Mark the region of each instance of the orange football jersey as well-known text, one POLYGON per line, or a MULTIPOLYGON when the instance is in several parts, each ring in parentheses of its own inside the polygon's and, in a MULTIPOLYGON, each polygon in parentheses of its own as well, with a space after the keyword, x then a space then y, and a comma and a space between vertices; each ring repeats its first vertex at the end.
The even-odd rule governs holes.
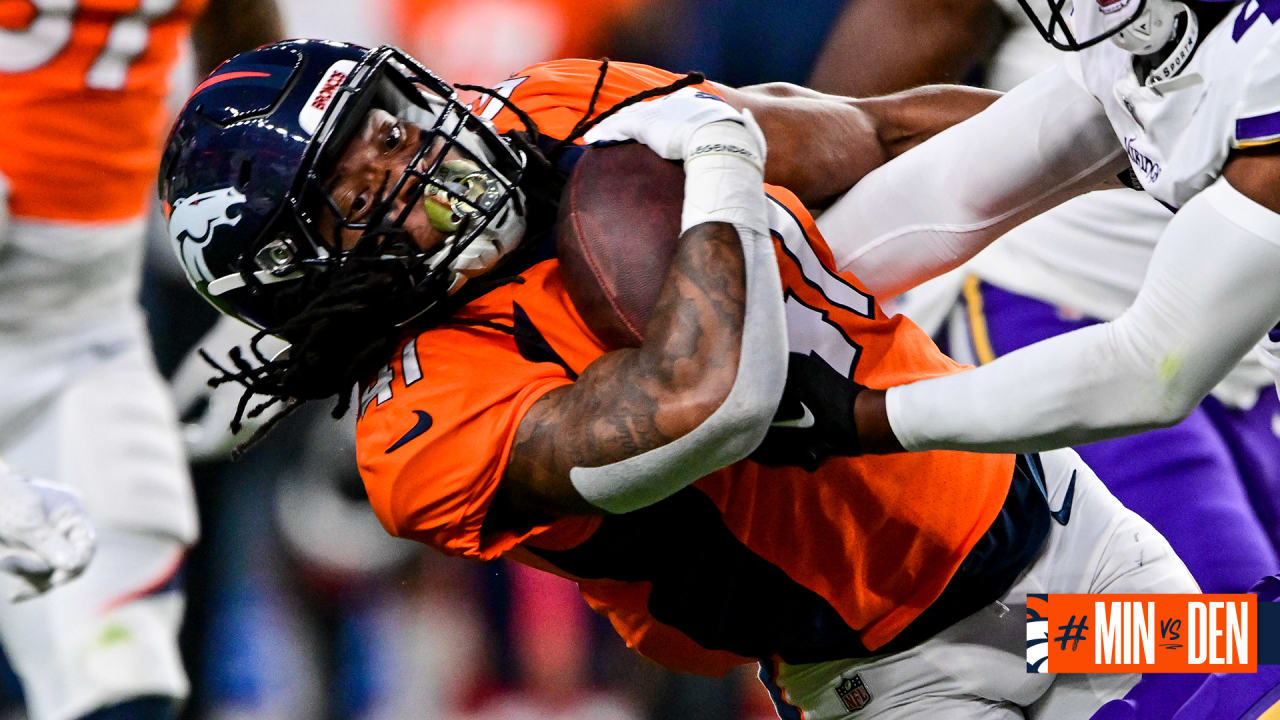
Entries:
MULTIPOLYGON (((605 350, 571 304, 556 259, 545 259, 522 273, 522 282, 506 284, 465 305, 450 323, 407 337, 395 357, 361 393, 357 456, 372 506, 388 533, 421 541, 450 554, 489 560, 503 555, 575 580, 588 603, 608 618, 632 648, 671 668, 711 675, 766 657, 793 663, 850 657, 884 647, 935 602, 1010 498, 1015 457, 948 452, 831 458, 816 471, 762 465, 747 459, 711 474, 663 501, 626 515, 564 518, 520 533, 486 532, 484 516, 501 479, 521 418, 543 394, 572 381, 605 350)), ((960 370, 919 328, 902 316, 888 318, 853 276, 836 272, 829 248, 801 203, 785 189, 769 186, 769 215, 785 292, 790 352, 822 360, 837 378, 880 388, 960 370)), ((599 63, 569 59, 535 66, 498 85, 552 137, 563 137, 586 111, 599 63)), ((612 63, 596 108, 601 111, 639 90, 669 83, 678 77, 649 67, 612 63)), ((502 130, 521 127, 513 113, 481 98, 476 107, 502 130)))
POLYGON ((44 0, 7 0, 0 4, 0 173, 10 180, 10 211, 17 217, 80 221, 120 221, 140 215, 152 190, 164 130, 167 81, 178 57, 180 44, 207 0, 75 0, 57 4, 44 0), (71 6, 69 10, 47 6, 71 6))

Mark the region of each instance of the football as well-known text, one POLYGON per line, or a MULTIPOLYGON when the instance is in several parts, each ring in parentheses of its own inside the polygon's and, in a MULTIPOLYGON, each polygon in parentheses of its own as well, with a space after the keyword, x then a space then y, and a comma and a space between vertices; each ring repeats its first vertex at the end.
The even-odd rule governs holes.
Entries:
POLYGON ((588 148, 578 161, 564 189, 559 210, 557 230, 557 253, 568 294, 589 328, 611 349, 637 346, 673 260, 678 241, 685 178, 680 167, 639 144, 629 143, 601 148, 588 148))

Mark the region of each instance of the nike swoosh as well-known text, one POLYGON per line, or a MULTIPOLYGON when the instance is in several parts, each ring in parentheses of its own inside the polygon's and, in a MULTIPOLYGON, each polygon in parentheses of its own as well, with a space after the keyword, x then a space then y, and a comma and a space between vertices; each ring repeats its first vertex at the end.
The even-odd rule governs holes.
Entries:
POLYGON ((1051 517, 1061 525, 1066 526, 1069 521, 1072 509, 1076 477, 1077 471, 1073 470, 1068 489, 1065 497, 1060 508, 1055 511, 1051 511, 1051 517))
POLYGON ((804 429, 814 426, 815 422, 815 417, 809 408, 802 402, 800 404, 803 411, 803 415, 796 419, 777 421, 771 423, 771 427, 793 428, 804 429))
POLYGON ((385 454, 389 454, 409 442, 426 432, 433 425, 433 419, 426 411, 417 410, 412 411, 417 415, 417 420, 414 426, 385 451, 385 454))

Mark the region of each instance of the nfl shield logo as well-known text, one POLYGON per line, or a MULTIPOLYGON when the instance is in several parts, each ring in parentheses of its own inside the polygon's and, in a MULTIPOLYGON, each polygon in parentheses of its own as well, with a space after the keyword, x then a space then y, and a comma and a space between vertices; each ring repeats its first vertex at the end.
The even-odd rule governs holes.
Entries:
POLYGON ((835 690, 846 709, 852 712, 860 710, 867 706, 872 699, 872 697, 858 673, 851 678, 842 678, 840 683, 835 690))

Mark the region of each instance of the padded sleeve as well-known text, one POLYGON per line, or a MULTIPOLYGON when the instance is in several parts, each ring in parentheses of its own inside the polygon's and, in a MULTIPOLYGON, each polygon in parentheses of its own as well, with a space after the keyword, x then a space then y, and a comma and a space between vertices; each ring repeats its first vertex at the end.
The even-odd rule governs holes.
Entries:
POLYGON ((1012 227, 1084 191, 1127 167, 1123 152, 1101 105, 1071 77, 1066 68, 1060 65, 1026 81, 979 114, 947 130, 871 172, 829 208, 817 221, 842 271, 851 271, 876 296, 885 300, 960 265, 1012 227))
POLYGON ((1280 217, 1232 188, 1223 178, 1186 204, 1169 224, 1154 252, 1143 287, 1132 305, 1118 320, 1081 329, 1027 346, 974 370, 892 388, 887 397, 889 420, 897 437, 908 450, 942 449, 1028 452, 1087 443, 1170 425, 1183 419, 1280 318, 1280 217))

